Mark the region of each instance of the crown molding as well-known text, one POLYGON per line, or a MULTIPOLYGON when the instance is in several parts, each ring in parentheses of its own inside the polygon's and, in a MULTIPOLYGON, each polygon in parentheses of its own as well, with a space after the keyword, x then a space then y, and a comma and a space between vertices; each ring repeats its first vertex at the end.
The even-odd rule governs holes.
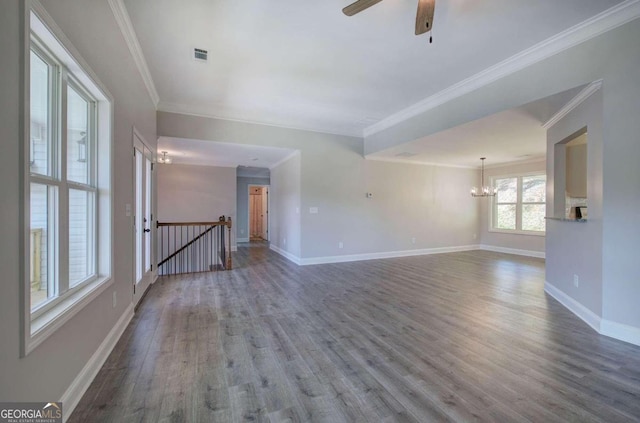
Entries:
POLYGON ((163 112, 179 114, 191 116, 222 120, 241 123, 274 127, 277 128, 297 130, 311 132, 315 132, 324 134, 354 137, 362 139, 362 133, 359 131, 342 131, 330 130, 323 128, 300 126, 282 124, 235 118, 215 113, 196 106, 172 103, 162 101, 157 105, 157 110, 163 112))
POLYGON ((110 6, 123 36, 145 85, 155 108, 157 108, 160 100, 148 66, 125 5, 123 0, 107 0, 110 6))
POLYGON ((599 80, 591 83, 566 104, 554 115, 547 121, 541 125, 542 127, 547 130, 558 122, 581 104, 602 87, 603 80, 599 80))
POLYGON ((415 104, 389 116, 379 122, 364 129, 363 134, 365 138, 380 132, 404 121, 471 92, 559 53, 640 17, 640 0, 627 0, 606 10, 515 55, 435 94, 415 104))
POLYGON ((408 160, 397 158, 388 157, 372 156, 365 156, 365 160, 366 160, 395 163, 410 164, 426 166, 439 167, 447 168, 468 169, 479 169, 479 167, 473 166, 457 165, 441 163, 433 162, 426 162, 415 160, 408 160))

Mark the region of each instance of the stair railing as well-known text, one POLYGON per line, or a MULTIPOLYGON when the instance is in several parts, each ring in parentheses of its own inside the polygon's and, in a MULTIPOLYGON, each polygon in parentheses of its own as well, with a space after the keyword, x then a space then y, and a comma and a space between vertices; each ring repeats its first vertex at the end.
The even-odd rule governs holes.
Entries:
POLYGON ((157 222, 159 259, 157 268, 159 275, 169 275, 224 270, 231 270, 232 266, 231 249, 231 237, 232 221, 230 217, 221 216, 217 222, 157 222))

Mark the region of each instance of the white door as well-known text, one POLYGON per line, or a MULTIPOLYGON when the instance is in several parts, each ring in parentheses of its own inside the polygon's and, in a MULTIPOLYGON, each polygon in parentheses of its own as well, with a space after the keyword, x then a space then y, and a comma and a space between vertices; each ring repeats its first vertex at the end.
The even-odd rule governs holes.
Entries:
POLYGON ((133 304, 137 305, 150 285, 152 278, 152 237, 153 229, 151 200, 153 179, 152 174, 152 162, 153 154, 138 134, 134 132, 134 208, 134 251, 135 255, 134 262, 134 285, 133 304))

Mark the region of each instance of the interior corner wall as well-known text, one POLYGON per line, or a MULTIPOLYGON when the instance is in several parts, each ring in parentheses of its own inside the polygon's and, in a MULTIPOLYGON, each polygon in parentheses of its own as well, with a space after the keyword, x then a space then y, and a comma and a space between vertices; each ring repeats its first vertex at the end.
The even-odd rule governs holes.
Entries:
POLYGON ((73 1, 69 0, 41 0, 44 7, 114 98, 113 143, 114 162, 112 191, 114 204, 112 257, 114 261, 113 284, 25 357, 20 359, 20 282, 19 254, 24 228, 19 217, 24 196, 20 188, 23 135, 19 132, 21 77, 21 46, 23 41, 20 30, 22 0, 3 0, 0 4, 0 109, 0 136, 3 146, 3 153, 0 157, 0 173, 3 182, 0 186, 2 218, 0 225, 0 267, 2 271, 2 281, 0 300, 0 400, 5 401, 59 401, 132 302, 133 270, 133 221, 125 213, 125 205, 133 203, 133 183, 132 138, 134 125, 155 147, 156 121, 155 107, 150 98, 108 3, 100 0, 73 1), (115 291, 118 301, 117 307, 112 307, 112 296, 115 291))
POLYGON ((301 196, 301 163, 300 154, 295 154, 291 158, 271 169, 270 208, 270 244, 287 253, 297 260, 300 258, 300 250, 301 228, 300 218, 301 196))
POLYGON ((603 100, 603 91, 598 91, 550 128, 547 133, 547 216, 565 217, 564 200, 559 208, 556 199, 565 197, 564 175, 558 175, 556 171, 565 169, 565 156, 556 157, 556 145, 587 126, 587 198, 588 220, 583 223, 547 219, 546 244, 547 253, 546 262, 546 281, 588 309, 596 315, 602 318, 603 296, 603 237, 603 124, 602 120, 603 100), (574 286, 574 275, 579 277, 579 287, 574 286), (557 160, 562 161, 562 166, 558 166, 557 160))
MULTIPOLYGON (((480 242, 483 246, 496 247, 502 249, 545 254, 545 236, 517 234, 512 234, 490 231, 490 210, 492 203, 492 198, 484 199, 479 199, 480 209, 480 217, 479 221, 480 231, 480 242)), ((536 172, 546 173, 546 160, 543 159, 537 162, 514 164, 497 167, 485 168, 485 178, 489 178, 499 176, 510 176, 536 172)))
MULTIPOLYGON (((236 231, 237 242, 249 242, 249 194, 248 189, 249 185, 270 185, 270 178, 243 177, 239 176, 237 178, 237 208, 236 206, 237 219, 235 223, 236 231)), ((268 214, 273 214, 272 212, 268 214)))
MULTIPOLYGON (((168 165, 158 164, 156 173, 158 193, 158 202, 157 221, 162 222, 216 222, 222 215, 231 217, 235 227, 236 224, 236 167, 199 166, 195 165, 173 164, 168 165)), ((235 237, 232 237, 232 247, 236 242, 235 237)))

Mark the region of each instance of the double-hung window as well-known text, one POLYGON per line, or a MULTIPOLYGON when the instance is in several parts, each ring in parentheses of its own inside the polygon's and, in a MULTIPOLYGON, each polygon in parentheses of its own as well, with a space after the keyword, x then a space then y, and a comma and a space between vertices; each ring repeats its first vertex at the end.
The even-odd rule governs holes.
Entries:
POLYGON ((493 201, 491 216, 491 227, 493 231, 504 232, 538 234, 543 235, 545 231, 546 191, 546 174, 529 174, 514 176, 496 177, 492 178, 493 186, 498 189, 493 201))
POLYGON ((39 332, 46 332, 46 327, 81 303, 96 287, 110 278, 111 270, 110 236, 111 195, 110 191, 111 103, 108 96, 60 43, 35 13, 31 12, 32 33, 28 49, 28 75, 29 93, 28 100, 29 126, 26 157, 28 226, 26 244, 28 248, 25 314, 30 324, 26 326, 26 352, 42 340, 35 340, 39 332))

